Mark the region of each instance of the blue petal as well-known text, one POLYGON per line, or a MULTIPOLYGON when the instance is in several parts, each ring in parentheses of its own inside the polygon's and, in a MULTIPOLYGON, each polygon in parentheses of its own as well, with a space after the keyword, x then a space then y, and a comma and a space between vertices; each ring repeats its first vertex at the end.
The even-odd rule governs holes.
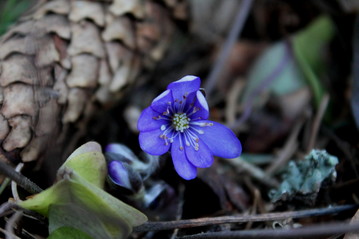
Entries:
POLYGON ((201 119, 203 120, 208 119, 209 115, 209 109, 208 104, 205 98, 201 92, 199 91, 197 91, 194 103, 194 109, 198 110, 198 111, 191 115, 191 119, 201 119))
POLYGON ((207 124, 207 126, 193 126, 197 129, 203 131, 203 134, 198 134, 199 138, 206 144, 213 155, 218 156, 224 158, 233 158, 237 157, 241 154, 242 148, 241 144, 239 140, 236 136, 230 129, 225 126, 215 122, 206 120, 202 120, 204 121, 199 121, 195 122, 203 125, 207 124), (208 126, 209 123, 212 126, 208 126))
POLYGON ((143 132, 140 132, 139 137, 139 141, 141 149, 147 153, 153 155, 161 155, 165 153, 169 150, 170 147, 170 143, 166 144, 164 139, 160 138, 161 133, 163 132, 159 129, 155 129, 155 130, 143 132))
POLYGON ((116 184, 126 188, 131 189, 131 184, 129 180, 128 170, 125 168, 123 164, 119 161, 113 160, 115 161, 111 161, 108 165, 108 172, 111 179, 116 184))
POLYGON ((112 143, 108 144, 105 148, 105 152, 117 153, 121 153, 122 149, 122 145, 121 145, 117 143, 112 143))
POLYGON ((201 140, 198 142, 199 146, 198 150, 195 150, 193 146, 185 146, 185 149, 186 155, 189 161, 195 166, 201 168, 205 168, 210 167, 213 163, 214 158, 211 152, 207 146, 208 145, 204 144, 201 140))
POLYGON ((189 75, 188 75, 175 82, 170 83, 167 88, 167 89, 171 89, 174 100, 182 101, 183 97, 183 96, 199 90, 201 82, 200 78, 195 76, 189 75))
POLYGON ((178 174, 183 178, 187 180, 190 180, 195 178, 197 174, 197 170, 195 166, 188 161, 184 149, 180 149, 180 144, 179 137, 177 137, 172 144, 171 151, 172 158, 175 169, 178 174))
POLYGON ((166 90, 152 101, 151 108, 157 112, 161 114, 162 114, 167 111, 168 106, 172 103, 173 103, 173 99, 172 97, 171 90, 166 90))
POLYGON ((164 125, 168 124, 168 122, 164 120, 159 120, 152 118, 154 117, 158 117, 159 115, 159 113, 154 111, 151 107, 147 107, 147 108, 143 110, 141 114, 137 123, 137 129, 140 131, 151 131, 155 129, 160 129, 162 125, 164 125))
POLYGON ((116 143, 111 143, 106 146, 105 151, 107 153, 111 153, 116 154, 116 159, 117 157, 120 161, 120 158, 124 158, 131 161, 135 161, 138 160, 138 159, 132 151, 126 146, 122 144, 116 143))

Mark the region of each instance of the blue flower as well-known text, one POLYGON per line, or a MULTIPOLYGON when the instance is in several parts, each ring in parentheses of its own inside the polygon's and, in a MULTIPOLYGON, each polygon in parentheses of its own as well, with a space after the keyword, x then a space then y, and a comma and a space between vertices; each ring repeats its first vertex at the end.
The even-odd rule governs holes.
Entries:
POLYGON ((156 155, 161 155, 171 150, 172 159, 175 169, 180 176, 187 180, 195 178, 197 174, 197 168, 206 168, 211 166, 213 162, 213 156, 217 156, 225 158, 234 158, 239 156, 242 150, 241 143, 232 131, 228 128, 218 123, 207 120, 209 116, 209 108, 206 100, 200 89, 201 79, 195 76, 187 75, 179 80, 169 84, 166 90, 152 101, 151 105, 143 111, 138 121, 137 127, 140 132, 139 137, 140 148, 149 154, 156 155))
POLYGON ((108 163, 108 172, 110 180, 114 183, 120 186, 132 191, 133 189, 130 178, 129 171, 131 168, 126 164, 120 161, 114 160, 113 160, 108 163))
POLYGON ((158 165, 158 156, 154 156, 146 154, 144 156, 144 160, 140 160, 128 147, 122 144, 118 143, 112 143, 107 145, 105 149, 105 156, 107 160, 108 164, 108 175, 111 182, 116 185, 127 189, 134 193, 141 191, 144 181, 151 176, 153 172, 157 169, 158 165))

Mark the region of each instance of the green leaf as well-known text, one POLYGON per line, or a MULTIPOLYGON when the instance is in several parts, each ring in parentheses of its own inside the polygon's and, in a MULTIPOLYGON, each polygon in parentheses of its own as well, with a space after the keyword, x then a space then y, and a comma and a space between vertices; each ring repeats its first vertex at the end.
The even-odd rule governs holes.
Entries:
POLYGON ((324 94, 324 90, 320 82, 320 79, 325 71, 324 56, 322 55, 324 46, 326 46, 332 38, 334 34, 334 26, 332 22, 328 16, 319 17, 305 29, 294 36, 292 40, 293 45, 293 49, 295 57, 305 77, 313 92, 316 104, 318 106, 324 94))
MULTIPOLYGON (((121 235, 110 235, 107 229, 105 223, 111 218, 106 218, 106 221, 101 220, 95 213, 95 215, 90 211, 85 210, 85 208, 77 204, 57 204, 50 207, 49 214, 50 214, 49 221, 50 226, 49 230, 51 234, 50 235, 54 233, 65 226, 66 227, 70 227, 87 235, 91 235, 91 238, 101 238, 105 239, 118 238, 125 238, 129 233, 130 229, 128 225, 118 225, 118 228, 124 228, 120 231, 121 235)), ((65 234, 63 238, 67 238, 68 235, 65 234)))
POLYGON ((69 195, 65 192, 67 191, 66 186, 63 185, 66 183, 63 179, 49 188, 45 190, 38 194, 28 197, 27 200, 18 202, 19 206, 20 206, 27 209, 35 211, 45 216, 48 216, 48 210, 50 205, 60 202, 61 200, 65 200, 67 201, 69 200, 64 198, 68 196, 69 195))
POLYGON ((89 182, 103 189, 107 173, 107 166, 106 161, 102 152, 101 147, 98 143, 94 142, 88 142, 77 149, 70 155, 66 161, 59 170, 60 171, 66 167, 71 169, 75 171, 78 175, 82 177, 89 182))
POLYGON ((72 227, 66 227, 66 226, 58 229, 49 235, 48 239, 64 239, 62 238, 71 239, 93 239, 85 233, 72 227))
POLYGON ((259 57, 249 74, 249 78, 241 100, 242 102, 246 103, 257 102, 262 98, 257 95, 265 92, 270 92, 275 95, 280 96, 294 92, 306 86, 306 83, 303 75, 292 55, 291 50, 287 42, 282 41, 277 43, 276 43, 270 47, 259 57))
POLYGON ((321 16, 307 27, 293 36, 289 41, 281 41, 274 44, 267 49, 258 59, 249 72, 249 79, 241 99, 242 103, 249 103, 251 104, 260 102, 261 98, 257 96, 263 92, 269 92, 279 97, 288 94, 292 93, 309 85, 313 93, 316 105, 319 104, 324 93, 324 89, 319 80, 325 72, 325 63, 323 54, 323 49, 331 39, 334 33, 334 26, 328 16, 321 16))
POLYGON ((58 175, 59 181, 49 188, 40 193, 33 196, 26 200, 18 203, 21 207, 32 210, 49 217, 50 227, 50 233, 55 231, 64 226, 70 226, 87 234, 94 238, 127 238, 134 226, 140 225, 147 221, 147 217, 136 209, 124 203, 106 192, 100 187, 105 177, 101 168, 105 160, 102 154, 98 152, 97 143, 91 142, 81 147, 75 151, 58 171, 58 175), (98 174, 97 176, 90 174, 98 174))

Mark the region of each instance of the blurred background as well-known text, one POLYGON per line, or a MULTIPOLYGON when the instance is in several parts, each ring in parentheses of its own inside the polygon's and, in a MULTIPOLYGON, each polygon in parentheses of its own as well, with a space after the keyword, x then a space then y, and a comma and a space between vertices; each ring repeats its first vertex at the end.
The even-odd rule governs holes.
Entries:
MULTIPOLYGON (((153 219, 173 219, 244 213, 252 214, 293 209, 299 209, 358 202, 357 188, 359 184, 358 164, 359 90, 359 32, 358 17, 359 5, 357 1, 339 0, 298 1, 294 0, 193 0, 179 1, 182 5, 178 9, 175 30, 165 52, 154 67, 143 69, 136 79, 121 92, 121 97, 111 106, 101 106, 101 114, 84 121, 85 133, 75 141, 76 146, 93 139, 104 146, 115 141, 125 145, 137 155, 142 153, 138 144, 137 120, 142 110, 147 107, 158 94, 164 91, 169 83, 187 75, 195 75, 200 77, 210 108, 210 119, 225 124, 235 132, 243 146, 243 154, 235 160, 217 159, 211 168, 199 170, 198 178, 188 182, 181 180, 174 171, 169 155, 162 156, 147 186, 151 188, 160 181, 165 185, 153 200, 152 208, 146 208, 153 219), (276 192, 273 198, 269 194, 291 177, 298 178, 315 174, 303 166, 298 166, 298 175, 291 176, 287 168, 289 161, 301 162, 313 149, 324 150, 338 159, 338 163, 329 168, 318 163, 318 171, 322 176, 314 178, 307 191, 300 187, 290 193, 276 192)), ((22 14, 37 1, 3 0, 0 4, 0 34, 5 34, 22 14)), ((45 160, 35 173, 30 168, 28 175, 43 185, 51 184, 57 169, 62 161, 56 163, 45 160)), ((123 197, 118 188, 110 188, 113 194, 123 197)), ((241 228, 266 227, 248 223, 241 228)), ((161 4, 175 2, 176 1, 152 1, 161 4)), ((130 197, 125 197, 127 202, 135 204, 130 197)), ((310 224, 314 219, 298 223, 310 224)), ((197 232, 189 229, 184 234, 197 232)), ((157 238, 156 234, 145 238, 157 238)), ((353 214, 342 217, 350 218, 353 214)))

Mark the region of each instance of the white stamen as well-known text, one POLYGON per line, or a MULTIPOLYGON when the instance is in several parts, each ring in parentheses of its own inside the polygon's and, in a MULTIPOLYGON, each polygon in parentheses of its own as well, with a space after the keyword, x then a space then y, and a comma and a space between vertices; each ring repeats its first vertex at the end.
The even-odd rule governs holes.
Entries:
POLYGON ((185 131, 183 135, 184 135, 185 143, 186 141, 186 146, 192 146, 197 152, 199 149, 199 139, 197 135, 191 131, 191 127, 190 129, 185 131))
POLYGON ((200 122, 191 122, 192 125, 196 125, 202 127, 213 126, 213 123, 203 122, 198 123, 200 122))
POLYGON ((180 150, 182 151, 184 149, 183 146, 182 138, 183 137, 179 136, 180 150))
MULTIPOLYGON (((198 136, 205 133, 205 130, 200 129, 200 127, 205 127, 214 125, 213 123, 207 122, 198 122, 197 119, 193 119, 191 116, 199 111, 203 108, 205 111, 209 107, 205 104, 205 100, 201 93, 197 94, 197 97, 199 101, 199 106, 194 106, 194 102, 190 103, 188 98, 188 94, 186 92, 180 99, 176 99, 172 102, 168 101, 167 103, 167 107, 161 115, 161 112, 158 116, 154 116, 153 119, 158 120, 164 120, 163 124, 160 127, 161 133, 160 138, 163 139, 166 145, 170 144, 174 142, 174 140, 179 140, 179 150, 184 150, 188 147, 193 147, 194 150, 198 151, 200 138, 198 136)), ((168 95, 162 94, 158 99, 162 99, 168 95)))
MULTIPOLYGON (((200 129, 194 128, 196 127, 192 127, 190 128, 199 134, 204 134, 204 131, 200 129)), ((194 123, 189 123, 192 124, 194 123)))

